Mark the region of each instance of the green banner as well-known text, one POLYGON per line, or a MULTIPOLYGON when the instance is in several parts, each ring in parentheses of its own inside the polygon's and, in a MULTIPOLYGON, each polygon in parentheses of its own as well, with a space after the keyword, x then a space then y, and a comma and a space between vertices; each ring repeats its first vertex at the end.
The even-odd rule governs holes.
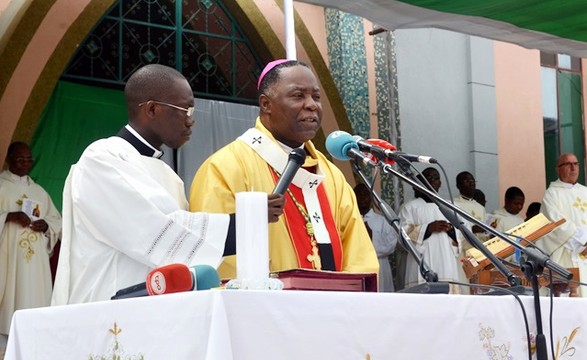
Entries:
POLYGON ((83 151, 89 144, 97 139, 114 135, 127 123, 127 113, 123 91, 95 87, 60 81, 57 85, 40 119, 31 143, 35 163, 30 175, 37 182, 50 194, 57 208, 61 211, 63 186, 71 166, 76 163, 83 151))
POLYGON ((525 29, 547 33, 560 37, 580 41, 587 41, 587 3, 583 0, 493 0, 474 1, 470 0, 398 0, 401 2, 431 10, 461 15, 476 16, 509 23, 525 29))

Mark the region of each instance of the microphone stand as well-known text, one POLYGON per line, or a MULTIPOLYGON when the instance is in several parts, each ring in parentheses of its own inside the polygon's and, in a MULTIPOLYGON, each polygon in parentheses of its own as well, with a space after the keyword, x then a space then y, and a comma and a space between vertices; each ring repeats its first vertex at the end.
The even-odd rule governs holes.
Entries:
POLYGON ((415 259, 422 277, 427 282, 407 289, 400 290, 399 292, 414 293, 449 293, 449 285, 445 283, 438 283, 438 276, 428 265, 414 246, 411 240, 403 228, 399 225, 398 216, 394 211, 380 196, 374 189, 365 174, 355 160, 351 162, 354 172, 358 174, 371 192, 376 206, 382 213, 387 222, 394 228, 399 235, 400 241, 402 245, 410 254, 415 259), (432 287, 431 283, 436 283, 432 287))
MULTIPOLYGON (((455 221, 454 211, 469 221, 474 223, 486 231, 499 238, 521 251, 543 268, 548 268, 567 280, 572 278, 572 274, 565 268, 550 260, 549 256, 533 248, 527 247, 520 244, 498 231, 475 218, 463 210, 439 196, 436 192, 430 190, 422 185, 418 179, 414 180, 405 175, 400 173, 387 164, 381 164, 383 172, 393 174, 411 185, 430 197, 435 203, 443 205, 445 211, 450 209, 447 213, 452 213, 452 217, 455 221)), ((492 263, 497 262, 502 265, 496 268, 506 270, 507 274, 509 272, 497 258, 493 253, 492 253, 473 235, 473 241, 472 245, 482 252, 492 263)), ((411 177, 415 178, 409 169, 408 172, 411 177)), ((471 230, 466 232, 471 235, 471 230)), ((407 167, 405 163, 403 166, 407 167)))
POLYGON ((537 327, 536 344, 537 360, 547 360, 547 354, 546 339, 543 333, 539 291, 538 275, 542 273, 545 267, 557 273, 564 278, 568 280, 572 278, 572 273, 550 260, 549 256, 534 248, 527 247, 517 243, 498 231, 476 219, 461 209, 441 198, 435 191, 431 191, 426 187, 422 186, 420 181, 414 176, 410 169, 410 163, 404 160, 396 161, 400 167, 407 175, 402 174, 393 169, 390 165, 380 162, 383 172, 393 174, 429 196, 430 199, 438 205, 440 209, 450 222, 462 232, 470 243, 485 255, 491 262, 508 280, 512 286, 511 290, 524 288, 520 286, 521 282, 518 276, 509 271, 502 262, 477 239, 464 225, 450 209, 494 235, 505 241, 509 244, 521 250, 522 256, 520 267, 527 279, 531 281, 537 327))
POLYGON ((452 225, 461 232, 469 243, 483 253, 500 272, 504 275, 511 286, 521 286, 521 279, 507 268, 496 256, 487 249, 484 245, 465 225, 456 215, 455 211, 470 221, 475 223, 479 223, 479 221, 461 209, 443 199, 434 191, 422 185, 419 179, 416 178, 410 169, 410 163, 399 160, 397 163, 406 175, 399 173, 388 164, 384 164, 382 168, 385 173, 391 173, 399 177, 428 196, 431 201, 435 203, 443 214, 452 225))
MULTIPOLYGON (((539 289, 538 274, 542 273, 544 267, 539 264, 532 258, 527 255, 525 252, 520 259, 520 267, 527 279, 531 281, 532 285, 534 307, 535 311, 536 323, 537 330, 535 339, 537 360, 548 360, 546 338, 543 332, 539 289)), ((531 250, 538 252, 535 248, 531 250)))

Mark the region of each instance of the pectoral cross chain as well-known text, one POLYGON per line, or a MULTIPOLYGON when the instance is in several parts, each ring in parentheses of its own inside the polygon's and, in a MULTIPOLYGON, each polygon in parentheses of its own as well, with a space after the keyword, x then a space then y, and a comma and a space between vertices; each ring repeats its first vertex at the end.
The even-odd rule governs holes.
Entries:
POLYGON ((312 239, 312 254, 307 255, 307 260, 311 262, 315 270, 321 270, 321 261, 319 253, 318 248, 316 245, 316 241, 312 239))

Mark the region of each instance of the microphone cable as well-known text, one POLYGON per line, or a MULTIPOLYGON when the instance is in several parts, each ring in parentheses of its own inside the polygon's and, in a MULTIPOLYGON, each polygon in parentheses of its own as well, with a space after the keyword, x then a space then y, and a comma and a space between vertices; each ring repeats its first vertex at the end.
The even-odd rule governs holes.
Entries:
MULTIPOLYGON (((560 275, 553 273, 552 269, 548 269, 548 275, 543 275, 545 274, 537 275, 539 279, 548 276, 549 282, 549 299, 550 303, 549 310, 549 337, 551 349, 551 353, 552 359, 555 359, 554 342, 554 332, 553 328, 554 324, 553 322, 554 318, 554 279, 562 280, 570 284, 574 284, 579 286, 587 286, 587 284, 580 281, 570 279, 566 279, 560 275)), ((528 240, 524 237, 512 234, 506 233, 506 235, 513 237, 518 240, 520 244, 524 241, 526 247, 531 247, 537 250, 547 256, 550 256, 540 248, 532 242, 528 240)), ((517 264, 517 265, 519 269, 519 264, 517 264)), ((579 287, 579 291, 581 290, 579 287)))
POLYGON ((549 316, 549 336, 551 348, 551 351, 552 359, 556 359, 554 349, 553 321, 554 305, 554 299, 553 295, 554 291, 553 282, 553 274, 551 270, 549 268, 548 274, 549 272, 549 281, 550 279, 549 287, 550 291, 549 298, 550 303, 549 316))
MULTIPOLYGON (((587 288, 587 283, 582 282, 577 280, 567 279, 555 273, 549 269, 544 269, 549 271, 543 274, 537 275, 538 279, 543 278, 548 278, 549 282, 548 286, 549 290, 549 328, 549 337, 551 349, 551 353, 552 359, 555 359, 554 344, 554 280, 561 280, 566 283, 581 286, 586 286, 587 288)), ((519 263, 512 262, 502 258, 499 259, 506 265, 513 268, 519 269, 520 267, 519 263)), ((522 239, 528 243, 527 247, 528 246, 535 248, 544 254, 544 252, 534 244, 523 238, 522 239)), ((514 237, 522 238, 518 236, 510 235, 514 237)), ((508 284, 504 282, 504 285, 508 284)))
MULTIPOLYGON (((554 344, 554 336, 553 331, 554 322, 553 324, 554 317, 553 312, 554 314, 554 287, 553 283, 555 279, 562 280, 570 284, 574 284, 579 286, 587 286, 587 284, 583 282, 575 280, 570 279, 566 279, 557 274, 553 273, 552 270, 548 269, 549 285, 549 296, 550 300, 549 319, 549 323, 550 329, 549 334, 551 349, 551 354, 553 359, 555 359, 554 344)), ((578 290, 581 291, 581 289, 578 290)))

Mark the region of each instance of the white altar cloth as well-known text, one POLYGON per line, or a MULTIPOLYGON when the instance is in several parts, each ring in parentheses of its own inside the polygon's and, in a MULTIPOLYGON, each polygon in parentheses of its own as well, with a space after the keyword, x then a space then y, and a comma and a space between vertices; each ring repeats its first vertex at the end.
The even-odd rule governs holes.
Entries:
MULTIPOLYGON (((526 335, 521 308, 514 298, 507 296, 422 295, 418 294, 279 291, 213 290, 140 298, 16 311, 13 318, 6 359, 46 360, 51 359, 110 359, 117 354, 122 360, 183 359, 245 360, 274 359, 394 359, 509 360, 528 359, 526 335)), ((556 298, 553 307, 554 340, 558 359, 586 359, 587 329, 583 324, 587 323, 587 299, 573 298, 556 298)), ((522 297, 532 335, 537 334, 532 297, 522 297)), ((543 298, 541 305, 544 331, 550 348, 548 315, 550 310, 549 298, 543 298)))

